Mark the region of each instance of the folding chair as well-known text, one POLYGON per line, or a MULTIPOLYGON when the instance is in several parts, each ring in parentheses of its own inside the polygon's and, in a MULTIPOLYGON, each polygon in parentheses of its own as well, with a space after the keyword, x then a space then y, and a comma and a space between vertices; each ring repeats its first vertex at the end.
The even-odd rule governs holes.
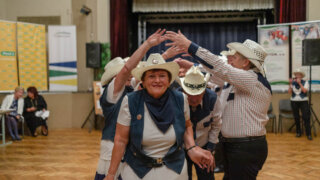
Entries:
POLYGON ((282 133, 283 126, 282 125, 282 118, 290 119, 294 119, 294 117, 292 111, 291 103, 290 99, 283 99, 279 101, 279 117, 278 128, 278 132, 282 133))

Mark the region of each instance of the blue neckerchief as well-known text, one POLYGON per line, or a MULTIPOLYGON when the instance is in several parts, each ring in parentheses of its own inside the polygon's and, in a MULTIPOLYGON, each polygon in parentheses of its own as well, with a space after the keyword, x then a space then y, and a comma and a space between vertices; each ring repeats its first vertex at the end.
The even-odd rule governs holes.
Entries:
MULTIPOLYGON (((299 84, 295 81, 293 81, 292 84, 296 89, 300 89, 301 88, 299 84)), ((307 93, 303 93, 302 90, 299 95, 302 99, 306 97, 307 95, 307 93)), ((301 80, 301 84, 304 86, 306 82, 305 80, 301 80)), ((297 95, 293 92, 292 95, 293 98, 297 95)))
MULTIPOLYGON (((292 83, 293 87, 294 85, 296 89, 300 89, 300 85, 295 81, 293 81, 292 83)), ((305 81, 303 80, 301 80, 301 84, 304 86, 305 85, 305 81)))
POLYGON ((172 101, 172 98, 170 98, 170 94, 168 90, 158 99, 156 99, 149 95, 146 89, 143 90, 143 91, 147 108, 149 110, 151 117, 159 129, 160 130, 164 133, 166 132, 172 123, 173 123, 175 114, 173 110, 174 109, 172 101))

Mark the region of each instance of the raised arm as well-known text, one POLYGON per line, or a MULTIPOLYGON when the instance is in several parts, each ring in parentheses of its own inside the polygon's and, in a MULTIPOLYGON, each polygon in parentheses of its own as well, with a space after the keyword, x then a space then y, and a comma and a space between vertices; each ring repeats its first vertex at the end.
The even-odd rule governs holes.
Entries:
POLYGON ((256 75, 248 71, 243 70, 235 68, 227 64, 217 56, 187 39, 180 31, 177 33, 168 31, 165 37, 174 42, 166 44, 169 46, 175 46, 182 50, 186 53, 188 53, 197 61, 202 64, 207 71, 208 72, 233 85, 245 91, 250 91, 254 85, 258 82, 256 81, 257 77, 256 75))
POLYGON ((159 44, 165 40, 165 38, 163 35, 165 31, 165 29, 161 30, 162 29, 158 29, 155 33, 148 37, 148 38, 132 55, 126 63, 125 65, 117 75, 115 80, 114 93, 115 94, 119 93, 121 91, 129 77, 131 76, 131 71, 137 66, 140 61, 145 55, 150 48, 159 44))

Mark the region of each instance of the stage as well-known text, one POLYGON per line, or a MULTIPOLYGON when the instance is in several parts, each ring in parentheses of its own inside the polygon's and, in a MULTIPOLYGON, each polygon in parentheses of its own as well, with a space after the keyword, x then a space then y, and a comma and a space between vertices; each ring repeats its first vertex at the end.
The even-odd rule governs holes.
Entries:
MULTIPOLYGON (((100 131, 94 131, 90 133, 85 129, 65 129, 63 130, 55 130, 49 131, 49 137, 40 136, 35 138, 27 136, 23 140, 4 147, 0 147, 0 180, 20 179, 27 180, 41 180, 86 179, 90 180, 94 179, 96 167, 99 156, 101 135, 100 131)), ((320 137, 315 137, 313 141, 308 141, 306 137, 296 138, 294 133, 277 134, 269 133, 267 136, 269 147, 269 154, 266 162, 262 170, 258 176, 258 180, 274 180, 281 179, 290 180, 301 179, 316 180, 320 179, 320 137)), ((223 173, 215 174, 216 180, 222 180, 223 173)))

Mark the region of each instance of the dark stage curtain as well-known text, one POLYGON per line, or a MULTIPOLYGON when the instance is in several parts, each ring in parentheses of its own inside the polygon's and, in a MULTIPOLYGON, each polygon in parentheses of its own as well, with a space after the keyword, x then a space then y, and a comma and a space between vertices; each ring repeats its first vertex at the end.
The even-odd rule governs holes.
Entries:
MULTIPOLYGON (((249 39, 256 41, 257 39, 257 21, 252 21, 250 22, 238 22, 216 23, 199 23, 165 24, 147 24, 147 37, 153 33, 159 28, 166 28, 166 30, 174 31, 176 32, 180 29, 183 34, 190 40, 207 49, 213 53, 219 55, 222 50, 227 50, 226 44, 232 42, 242 42, 249 39)), ((147 56, 148 57, 150 53, 162 53, 169 47, 165 47, 165 42, 157 46, 152 48, 148 51, 147 56)), ((187 60, 188 58, 183 57, 187 60)))
POLYGON ((110 31, 111 41, 111 58, 113 58, 119 56, 123 58, 127 57, 128 55, 128 4, 127 0, 111 0, 110 3, 110 13, 111 17, 110 24, 111 33, 110 31))
POLYGON ((306 0, 275 0, 275 8, 277 16, 277 22, 280 23, 288 23, 293 22, 306 21, 306 0))

